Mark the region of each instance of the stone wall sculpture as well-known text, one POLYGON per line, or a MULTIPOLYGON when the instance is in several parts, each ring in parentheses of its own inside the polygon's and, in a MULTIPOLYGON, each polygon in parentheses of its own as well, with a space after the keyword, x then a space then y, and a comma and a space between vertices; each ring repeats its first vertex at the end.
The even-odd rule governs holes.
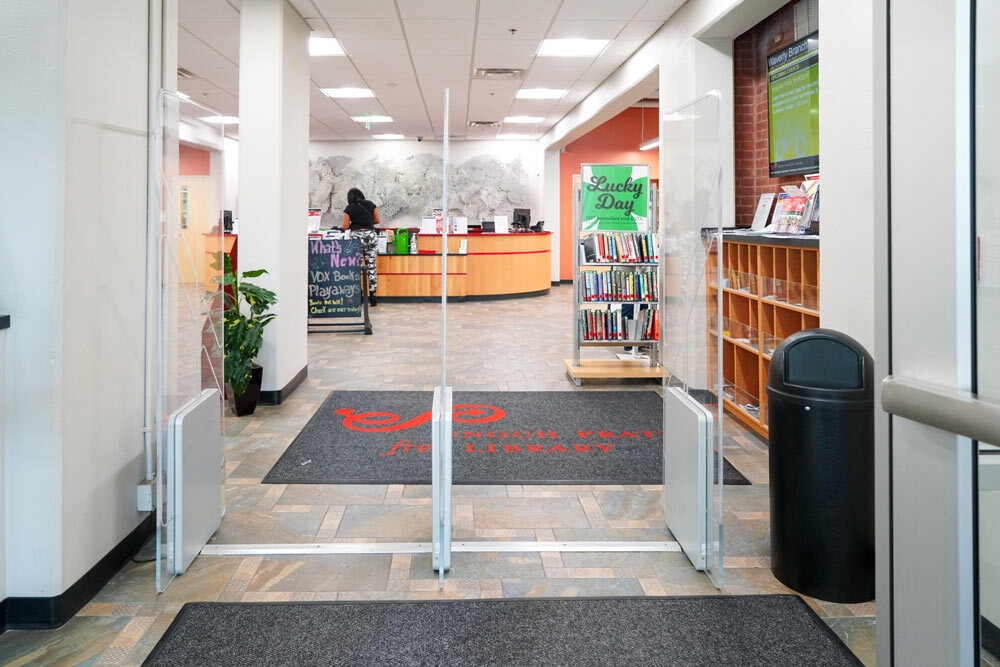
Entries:
MULTIPOLYGON (((426 152, 399 159, 386 159, 379 155, 355 166, 351 157, 340 155, 310 160, 310 207, 321 208, 324 214, 324 225, 339 224, 338 215, 346 204, 346 193, 352 187, 359 187, 379 208, 382 221, 389 222, 400 217, 429 215, 433 209, 440 207, 442 192, 442 158, 426 152)), ((473 221, 491 218, 496 214, 510 215, 513 208, 530 207, 529 177, 519 158, 506 162, 490 155, 477 155, 450 168, 449 207, 453 215, 464 216, 473 221)))

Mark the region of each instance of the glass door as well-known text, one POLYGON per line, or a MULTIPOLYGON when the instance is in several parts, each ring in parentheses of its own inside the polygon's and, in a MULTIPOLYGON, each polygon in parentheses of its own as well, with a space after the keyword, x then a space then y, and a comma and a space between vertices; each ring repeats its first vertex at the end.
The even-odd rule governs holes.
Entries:
POLYGON ((1000 444, 1000 348, 996 332, 1000 319, 1000 217, 996 155, 1000 145, 995 120, 1000 109, 1000 54, 995 37, 1000 26, 1000 2, 913 3, 895 0, 889 2, 889 182, 888 307, 883 321, 888 331, 888 368, 892 375, 881 386, 881 403, 891 416, 887 438, 888 470, 877 482, 889 486, 886 539, 890 596, 879 600, 880 659, 898 665, 996 665, 1000 616, 1000 541, 996 525, 1000 502, 996 444, 1000 444), (928 97, 928 81, 937 91, 928 97))
MULTIPOLYGON (((980 398, 1000 403, 1000 261, 1000 166, 996 159, 1000 146, 1000 130, 995 122, 1000 115, 1000 43, 996 39, 1000 26, 1000 2, 987 0, 975 4, 974 31, 974 196, 975 248, 976 392, 980 398)), ((1000 454, 999 441, 991 444, 979 442, 977 459, 978 505, 978 575, 980 658, 982 665, 1000 665, 1000 454)))

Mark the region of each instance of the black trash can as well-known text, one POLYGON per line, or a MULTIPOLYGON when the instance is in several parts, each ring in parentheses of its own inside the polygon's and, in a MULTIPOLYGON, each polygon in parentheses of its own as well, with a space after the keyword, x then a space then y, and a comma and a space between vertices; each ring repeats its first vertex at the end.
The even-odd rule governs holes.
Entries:
POLYGON ((769 437, 771 567, 775 576, 789 588, 818 599, 843 603, 865 602, 875 598, 873 359, 867 351, 849 336, 826 328, 800 331, 786 338, 772 356, 767 384, 769 437))

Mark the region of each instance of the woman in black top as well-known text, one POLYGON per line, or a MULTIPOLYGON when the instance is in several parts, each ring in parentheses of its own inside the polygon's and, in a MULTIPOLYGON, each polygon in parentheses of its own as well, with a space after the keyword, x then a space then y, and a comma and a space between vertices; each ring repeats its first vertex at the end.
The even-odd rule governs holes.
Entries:
POLYGON ((371 306, 377 306, 375 294, 377 286, 377 277, 376 264, 378 244, 378 235, 374 225, 381 223, 379 213, 375 204, 365 198, 364 194, 357 188, 351 188, 347 194, 348 204, 344 211, 343 223, 342 228, 351 231, 351 237, 360 238, 368 277, 369 301, 371 306))

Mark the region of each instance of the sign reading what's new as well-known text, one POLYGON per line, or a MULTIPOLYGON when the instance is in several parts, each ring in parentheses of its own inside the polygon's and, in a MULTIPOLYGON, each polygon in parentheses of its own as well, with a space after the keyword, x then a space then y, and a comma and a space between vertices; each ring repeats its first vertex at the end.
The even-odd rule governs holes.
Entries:
POLYGON ((581 197, 581 220, 583 230, 608 231, 649 231, 649 191, 650 165, 585 164, 581 167, 582 192, 581 197))

